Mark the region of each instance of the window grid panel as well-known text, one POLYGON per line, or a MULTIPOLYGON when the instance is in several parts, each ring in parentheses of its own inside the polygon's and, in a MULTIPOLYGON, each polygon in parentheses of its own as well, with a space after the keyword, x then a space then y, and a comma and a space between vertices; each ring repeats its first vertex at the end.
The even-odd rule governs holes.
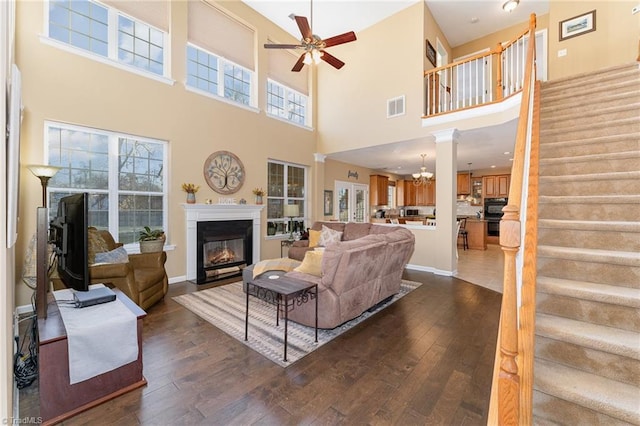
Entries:
POLYGON ((162 32, 155 29, 144 23, 119 15, 118 18, 118 59, 123 62, 136 67, 141 68, 159 75, 163 75, 163 47, 162 32))
POLYGON ((245 105, 250 105, 250 88, 251 74, 246 70, 239 66, 229 62, 225 62, 224 67, 224 97, 245 105))
POLYGON ((188 85, 213 94, 218 95, 218 58, 192 46, 187 46, 187 83, 188 85))
POLYGON ((50 1, 49 6, 49 36, 54 39, 97 54, 104 57, 108 56, 108 17, 107 8, 101 6, 89 1, 74 1, 70 2, 56 1, 50 1))
POLYGON ((267 109, 269 114, 283 118, 287 118, 285 107, 285 91, 284 87, 275 83, 271 81, 268 81, 267 92, 267 109))
POLYGON ((283 235, 292 232, 300 232, 304 231, 305 221, 306 194, 305 187, 307 168, 284 163, 274 162, 268 162, 267 223, 267 231, 268 235, 283 235), (299 220, 293 220, 293 230, 289 229, 291 225, 290 218, 284 216, 284 205, 289 204, 298 204, 300 213, 299 220))
POLYGON ((306 125, 306 108, 308 97, 288 87, 270 80, 268 80, 267 89, 267 112, 272 115, 300 125, 306 125))
POLYGON ((64 167, 50 180, 50 209, 55 213, 60 198, 71 193, 88 192, 90 196, 89 215, 89 224, 100 229, 108 229, 121 242, 127 244, 136 242, 138 233, 143 227, 162 228, 166 222, 166 202, 164 165, 166 160, 166 143, 141 140, 124 135, 108 134, 90 129, 68 128, 47 124, 49 164, 64 167), (118 186, 123 186, 128 189, 124 190, 118 186), (110 207, 114 210, 110 216, 110 207))

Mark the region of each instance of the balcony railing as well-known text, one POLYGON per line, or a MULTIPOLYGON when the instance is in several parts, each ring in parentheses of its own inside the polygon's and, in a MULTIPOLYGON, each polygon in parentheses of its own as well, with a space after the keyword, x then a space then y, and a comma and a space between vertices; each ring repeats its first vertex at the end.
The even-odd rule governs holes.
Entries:
POLYGON ((535 34, 528 28, 511 41, 500 44, 494 49, 468 57, 450 64, 432 69, 424 72, 426 90, 425 117, 476 107, 499 101, 522 91, 524 85, 527 50, 530 38, 535 34))

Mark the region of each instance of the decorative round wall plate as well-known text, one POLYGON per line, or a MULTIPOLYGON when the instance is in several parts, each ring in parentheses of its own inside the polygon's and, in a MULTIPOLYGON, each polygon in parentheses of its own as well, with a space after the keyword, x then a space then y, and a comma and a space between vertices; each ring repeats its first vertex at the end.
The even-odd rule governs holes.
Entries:
POLYGON ((243 165, 239 158, 233 153, 226 151, 217 151, 210 155, 204 163, 204 177, 208 185, 216 192, 222 194, 232 194, 238 191, 243 185, 245 178, 245 170, 243 165))

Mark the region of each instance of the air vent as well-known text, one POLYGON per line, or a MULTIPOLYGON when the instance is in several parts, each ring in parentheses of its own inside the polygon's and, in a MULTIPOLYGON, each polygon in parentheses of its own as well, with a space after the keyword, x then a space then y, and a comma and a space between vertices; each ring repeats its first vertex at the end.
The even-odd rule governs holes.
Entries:
POLYGON ((397 117, 405 114, 405 95, 390 99, 387 102, 387 118, 397 117))

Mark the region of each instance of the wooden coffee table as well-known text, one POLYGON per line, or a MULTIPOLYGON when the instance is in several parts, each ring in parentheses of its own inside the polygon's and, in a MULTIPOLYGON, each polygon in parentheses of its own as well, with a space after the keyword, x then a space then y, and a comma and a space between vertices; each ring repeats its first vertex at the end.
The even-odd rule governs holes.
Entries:
POLYGON ((318 308, 317 285, 302 281, 282 276, 276 279, 270 279, 267 277, 261 277, 247 283, 246 292, 245 342, 248 340, 249 306, 249 295, 253 296, 265 302, 276 305, 276 326, 279 326, 279 321, 282 311, 284 314, 285 325, 284 330, 284 361, 287 361, 288 312, 294 309, 296 304, 300 305, 307 302, 311 299, 315 299, 315 342, 318 342, 318 308))

